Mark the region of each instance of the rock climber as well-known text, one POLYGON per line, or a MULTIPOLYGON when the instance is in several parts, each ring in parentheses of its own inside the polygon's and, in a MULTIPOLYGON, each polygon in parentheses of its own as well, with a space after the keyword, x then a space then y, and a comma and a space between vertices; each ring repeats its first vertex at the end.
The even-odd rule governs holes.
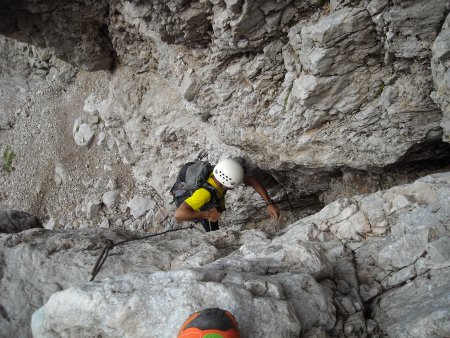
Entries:
POLYGON ((226 191, 236 187, 243 183, 248 186, 251 186, 262 198, 266 204, 268 213, 271 218, 278 221, 280 217, 280 211, 276 204, 270 197, 266 189, 263 185, 256 177, 246 173, 241 161, 231 158, 220 161, 213 169, 206 182, 210 187, 202 187, 196 190, 178 206, 174 214, 174 218, 178 221, 200 221, 207 232, 214 231, 219 229, 218 220, 225 208, 224 198, 226 191))

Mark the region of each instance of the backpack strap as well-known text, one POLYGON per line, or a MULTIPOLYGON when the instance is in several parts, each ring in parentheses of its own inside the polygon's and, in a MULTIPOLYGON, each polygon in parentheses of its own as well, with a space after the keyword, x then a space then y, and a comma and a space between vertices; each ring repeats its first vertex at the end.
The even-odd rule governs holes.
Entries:
POLYGON ((211 200, 203 206, 200 210, 205 211, 203 210, 208 210, 212 208, 216 208, 221 211, 222 207, 220 201, 219 194, 217 190, 210 184, 206 182, 200 187, 205 189, 209 192, 211 196, 211 200))

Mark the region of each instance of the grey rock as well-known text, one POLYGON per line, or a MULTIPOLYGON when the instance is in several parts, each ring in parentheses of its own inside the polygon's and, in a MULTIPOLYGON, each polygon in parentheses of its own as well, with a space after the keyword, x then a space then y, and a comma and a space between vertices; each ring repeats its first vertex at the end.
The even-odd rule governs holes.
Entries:
MULTIPOLYGON (((129 218, 124 200, 129 200, 129 190, 113 214, 121 218, 110 224, 154 232, 160 228, 155 220, 171 212, 167 197, 159 194, 169 189, 179 166, 201 145, 209 150, 209 161, 241 152, 278 174, 289 192, 285 193, 279 184, 273 192, 278 201, 292 196, 295 212, 283 212, 283 223, 294 222, 277 235, 271 221, 259 222, 265 215, 261 200, 241 188, 229 193, 230 208, 223 218, 223 227, 265 227, 272 232, 270 239, 260 234, 220 231, 216 234, 167 234, 167 240, 116 248, 98 277, 105 278, 137 271, 147 277, 156 272, 177 269, 227 272, 228 282, 255 299, 270 298, 291 309, 287 311, 299 320, 302 335, 327 332, 335 327, 336 335, 365 336, 364 325, 358 319, 362 302, 379 295, 381 310, 376 314, 381 329, 396 338, 402 331, 411 336, 447 335, 447 304, 440 299, 422 303, 427 288, 416 286, 424 278, 434 279, 438 270, 446 270, 450 206, 449 174, 433 175, 410 184, 367 196, 354 195, 384 189, 422 174, 418 172, 391 174, 387 168, 413 170, 417 160, 446 159, 448 150, 440 140, 448 141, 448 20, 449 2, 440 0, 364 1, 333 0, 320 9, 317 1, 99 1, 63 2, 7 0, 2 6, 0 32, 46 49, 0 38, 0 73, 13 77, 19 74, 27 79, 0 79, 0 128, 7 129, 2 138, 34 125, 37 116, 59 122, 60 116, 46 106, 60 100, 66 106, 82 107, 86 115, 77 122, 103 134, 96 146, 78 150, 81 155, 105 151, 106 162, 89 161, 91 172, 117 170, 121 189, 126 185, 149 188, 150 202, 129 209, 138 219, 129 218), (298 220, 297 212, 305 213, 303 196, 312 196, 314 205, 336 201, 306 219, 298 220), (117 66, 112 73, 88 73, 64 63, 58 57, 89 70, 109 68, 115 58, 117 66), (337 295, 345 299, 342 306, 358 316, 336 315, 333 303, 337 295), (382 291, 379 282, 399 290, 404 303, 382 291), (35 91, 33 76, 47 81, 35 91), (125 168, 133 171, 133 178, 122 175, 125 168)), ((86 285, 82 268, 102 249, 102 238, 123 239, 132 236, 101 229, 89 240, 64 233, 59 237, 39 232, 2 237, 1 274, 18 276, 15 285, 7 278, 1 278, 0 336, 29 336, 30 311, 44 304, 51 293, 80 284, 80 290, 105 284, 86 285), (58 262, 75 261, 71 270, 58 262)), ((40 190, 50 200, 62 205, 44 205, 61 227, 98 227, 107 210, 97 210, 100 200, 76 215, 69 211, 72 171, 69 176, 55 175, 55 182, 65 189, 40 190)), ((31 182, 14 197, 6 197, 5 205, 36 202, 41 196, 29 191, 36 175, 29 175, 31 182)), ((0 175, 2 204, 5 192, 17 189, 0 175)), ((443 298, 448 289, 444 285, 442 293, 428 296, 443 298)), ((41 136, 61 136, 37 129, 41 136)), ((112 305, 104 297, 99 301, 108 308, 112 305)), ((32 142, 25 137, 22 150, 32 142)), ((94 185, 95 194, 105 186, 94 185)), ((78 140, 84 145, 89 133, 78 140)), ((436 281, 427 282, 431 289, 436 281)))
POLYGON ((332 299, 332 293, 329 288, 315 282, 313 278, 304 274, 297 274, 285 273, 277 276, 278 281, 282 284, 285 292, 284 295, 287 299, 292 299, 291 303, 301 324, 302 329, 302 333, 306 332, 318 326, 327 331, 332 329, 336 320, 336 311, 332 299))
POLYGON ((91 125, 95 125, 99 123, 100 121, 99 116, 96 114, 91 114, 93 115, 89 115, 88 119, 88 123, 91 125))
POLYGON ((360 294, 363 301, 365 302, 373 298, 381 293, 382 293, 382 288, 380 284, 376 281, 374 281, 372 285, 368 286, 369 285, 361 284, 360 287, 360 294))
MULTIPOLYGON (((87 324, 94 314, 82 315, 92 310, 100 316, 104 314, 95 312, 100 301, 107 309, 111 306, 116 309, 117 301, 135 298, 130 292, 138 292, 144 303, 134 308, 140 313, 153 303, 152 311, 174 311, 174 307, 183 312, 168 328, 166 323, 159 328, 164 336, 179 329, 179 324, 193 309, 208 306, 213 298, 217 300, 217 306, 229 304, 233 313, 237 316, 243 332, 251 330, 278 330, 276 336, 297 337, 302 326, 306 331, 317 325, 329 329, 333 327, 335 319, 331 291, 316 282, 310 275, 292 272, 263 276, 250 272, 239 272, 233 269, 214 270, 204 261, 199 260, 213 241, 215 259, 223 254, 222 248, 241 241, 246 242, 258 235, 252 231, 246 233, 238 240, 237 233, 222 231, 204 235, 196 231, 183 230, 154 240, 136 241, 113 248, 95 283, 85 283, 90 277, 86 265, 93 266, 98 256, 106 244, 105 238, 117 242, 137 236, 129 232, 98 228, 73 231, 56 232, 33 230, 9 237, 0 238, 2 250, 2 270, 6 273, 16 270, 16 279, 9 285, 5 279, 0 285, 3 290, 8 289, 16 298, 16 302, 10 302, 3 297, 0 304, 11 321, 2 321, 0 328, 1 335, 29 336, 29 324, 33 304, 41 305, 49 301, 48 306, 39 311, 33 318, 34 335, 51 336, 55 326, 47 323, 57 321, 78 336, 82 336, 97 327, 98 323, 87 324), (283 329, 273 324, 271 329, 250 318, 247 314, 264 309, 266 302, 277 309, 276 319, 283 323, 283 329), (43 278, 47 282, 36 285, 32 290, 22 287, 23 283, 28 284, 30 271, 35 269, 34 265, 24 263, 21 259, 31 259, 39 262, 43 278), (80 306, 80 311, 75 318, 70 319, 63 308, 52 308, 59 296, 66 300, 67 310, 80 306), (111 302, 101 294, 112 290, 119 297, 111 302), (101 292, 92 304, 87 307, 84 300, 93 299, 87 294, 101 292), (86 333, 77 328, 77 321, 86 321, 86 333), (180 268, 182 264, 197 266, 196 270, 180 268), (25 245, 29 255, 19 255, 25 245), (34 297, 35 303, 19 301, 34 297), (62 293, 49 298, 53 293, 65 289, 62 293), (69 260, 83 264, 66 264, 69 260), (220 294, 227 294, 227 297, 216 297, 220 294), (211 291, 215 296, 205 296, 211 291), (71 297, 73 291, 77 296, 71 297)), ((148 336, 148 328, 143 328, 139 325, 128 326, 129 316, 114 319, 114 323, 98 329, 108 331, 108 335, 119 336, 132 329, 135 336, 148 336)), ((261 311, 261 316, 271 312, 267 310, 261 311)))
POLYGON ((361 208, 368 220, 372 227, 378 225, 386 219, 384 208, 384 201, 382 198, 381 194, 372 194, 363 198, 361 201, 361 208))
POLYGON ((389 4, 388 0, 373 0, 368 3, 366 7, 372 16, 374 16, 379 13, 389 4))
POLYGON ((106 138, 106 134, 102 131, 100 133, 99 131, 97 145, 102 145, 104 142, 106 138))
POLYGON ((0 233, 15 233, 19 232, 33 228, 42 228, 42 222, 36 217, 26 212, 22 211, 12 210, 10 211, 0 210, 0 233))
POLYGON ((371 334, 375 332, 378 326, 377 322, 371 319, 369 319, 366 321, 367 333, 370 334, 371 334))
POLYGON ((117 206, 119 202, 120 192, 119 190, 112 190, 114 191, 109 191, 103 194, 102 199, 102 201, 106 206, 109 210, 114 210, 117 206))
POLYGON ((430 260, 430 264, 435 268, 444 268, 450 266, 450 236, 444 236, 435 241, 429 243, 427 247, 427 252, 430 260))
POLYGON ((130 210, 131 215, 136 219, 142 216, 147 212, 152 209, 155 205, 155 202, 151 199, 139 195, 135 195, 128 203, 127 206, 130 210))
POLYGON ((420 257, 415 263, 415 268, 417 275, 420 275, 424 273, 430 269, 427 259, 424 257, 420 257))
MULTIPOLYGON (((1 298, 0 303, 3 312, 0 318, 0 336, 31 337, 30 319, 35 306, 42 306, 53 293, 77 285, 81 285, 90 279, 89 274, 106 243, 103 239, 108 238, 115 242, 126 239, 131 238, 131 234, 121 235, 108 229, 64 230, 60 232, 41 229, 31 229, 8 237, 0 236, 0 245, 2 254, 1 265, 1 271, 5 274, 15 274, 14 282, 10 283, 4 278, 1 279, 0 288, 2 295, 11 295, 16 301, 9 301, 6 296, 1 298), (31 261, 38 262, 39 266, 38 271, 31 261), (25 254, 21 251, 23 246, 28 247, 25 254)), ((97 276, 97 280, 122 274, 127 271, 156 272, 162 267, 170 267, 170 260, 163 251, 141 243, 137 246, 133 245, 125 247, 126 255, 110 256, 102 269, 97 276), (131 264, 129 259, 135 258, 138 246, 147 252, 142 254, 142 263, 135 262, 131 264)), ((183 242, 177 244, 181 248, 183 242)))
POLYGON ((382 330, 391 336, 400 337, 429 337, 435 335, 444 337, 450 334, 449 318, 450 304, 447 296, 449 292, 448 285, 448 279, 450 276, 449 268, 434 271, 428 276, 423 276, 417 277, 414 281, 403 286, 384 293, 380 297, 374 312, 374 319, 382 330))
MULTIPOLYGON (((359 210, 358 204, 351 204, 349 200, 345 199, 338 200, 328 205, 317 214, 308 218, 322 230, 328 230, 330 231, 339 238, 345 240, 360 240, 362 235, 370 232, 370 224, 363 211, 359 210)), ((369 210, 375 210, 376 205, 375 208, 369 210)))
POLYGON ((44 224, 43 228, 44 227, 45 229, 52 230, 53 230, 56 224, 56 223, 55 219, 51 218, 44 224))
POLYGON ((360 336, 367 332, 366 323, 364 316, 362 312, 358 312, 353 314, 346 320, 346 321, 344 325, 344 332, 348 335, 352 334, 358 336, 360 336))
POLYGON ((89 221, 90 220, 96 217, 98 214, 100 210, 101 206, 101 201, 98 199, 89 199, 86 204, 86 217, 89 221))
MULTIPOLYGON (((321 250, 305 243, 299 245, 293 246, 291 241, 284 243, 284 238, 276 241, 269 245, 262 240, 258 243, 252 242, 247 242, 236 252, 232 254, 225 259, 221 258, 209 264, 208 267, 215 269, 233 269, 239 271, 258 271, 261 273, 268 270, 280 273, 290 271, 294 271, 308 273, 318 278, 323 278, 331 276, 332 272, 332 266, 321 250)), ((285 238, 289 237, 288 233, 285 238)))
POLYGON ((392 274, 384 279, 381 284, 382 285, 384 289, 389 289, 407 281, 415 277, 416 273, 415 267, 416 266, 412 265, 408 267, 406 267, 392 274))
POLYGON ((197 90, 197 82, 195 74, 194 74, 191 69, 191 73, 186 73, 184 77, 183 76, 183 81, 181 85, 181 90, 183 93, 183 97, 188 101, 192 101, 194 98, 196 94, 197 90))
MULTIPOLYGON (((268 302, 280 310, 278 320, 295 329, 281 332, 287 336, 305 334, 318 327, 326 331, 361 336, 369 331, 361 311, 363 302, 378 296, 373 315, 381 330, 395 337, 405 331, 410 335, 428 336, 436 332, 445 334, 448 285, 447 267, 437 268, 430 263, 436 255, 431 251, 444 252, 449 230, 432 231, 437 224, 411 225, 402 227, 405 234, 400 238, 391 234, 345 245, 350 249, 335 250, 337 243, 342 244, 335 236, 321 236, 319 228, 328 229, 329 224, 345 221, 361 211, 354 207, 366 197, 358 196, 351 199, 342 200, 309 217, 296 222, 279 236, 269 239, 260 231, 241 231, 222 230, 205 234, 195 230, 183 230, 156 238, 130 242, 126 245, 115 248, 96 278, 97 283, 87 283, 86 265, 92 265, 106 244, 105 237, 117 242, 137 235, 127 232, 101 228, 72 231, 52 231, 30 230, 17 234, 0 236, 2 271, 6 274, 16 271, 16 280, 1 280, 2 294, 15 296, 15 302, 3 297, 0 304, 11 321, 1 321, 0 332, 2 336, 28 336, 30 317, 36 305, 43 306, 33 317, 33 329, 37 335, 50 335, 56 321, 79 336, 85 335, 80 327, 88 327, 91 333, 94 327, 111 336, 119 336, 130 330, 138 336, 142 334, 140 325, 127 326, 126 321, 117 320, 107 325, 92 322, 96 317, 83 300, 86 296, 97 310, 99 303, 106 309, 114 308, 115 301, 126 301, 136 292, 141 295, 136 299, 149 299, 160 297, 157 311, 167 311, 176 297, 187 297, 185 305, 198 301, 198 307, 206 306, 206 298, 200 296, 201 290, 214 293, 216 299, 222 299, 230 304, 247 304, 247 299, 253 299, 252 312, 258 312, 268 302), (123 287, 125 299, 116 291, 113 303, 106 292, 118 285, 123 287), (47 281, 28 288, 31 269, 36 277, 47 281), (222 293, 228 295, 229 290, 235 290, 240 295, 239 299, 217 297, 222 293), (67 300, 67 310, 57 307, 59 296, 67 300), (172 285, 169 292, 165 293, 152 289, 172 285), (50 296, 61 289, 68 289, 50 300, 50 296), (414 275, 415 268, 422 266, 422 275, 414 275), (70 317, 79 305, 80 309, 76 319, 70 317), (383 286, 391 290, 383 292, 377 280, 383 281, 383 286), (188 293, 185 285, 191 285, 196 292, 188 293), (26 264, 31 260, 39 263, 40 269, 36 270, 35 264, 26 264), (85 326, 77 324, 79 320, 87 322, 85 326), (67 264, 68 259, 79 264, 67 264), (98 298, 89 298, 98 292, 98 298), (399 267, 410 262, 403 270, 399 267), (157 283, 148 282, 153 278, 157 283), (316 280, 324 280, 320 285, 316 280), (259 298, 263 303, 259 308, 259 298)), ((448 202, 449 173, 443 173, 421 178, 414 183, 393 188, 376 194, 384 200, 388 210, 397 196, 407 196, 421 202, 385 215, 387 221, 391 224, 403 214, 415 214, 419 209, 423 214, 438 215, 440 220, 445 222, 449 215, 448 202)), ((141 220, 125 219, 122 223, 139 228, 142 224, 141 220)), ((193 311, 192 306, 175 307, 187 313, 193 311)), ((149 302, 136 307, 147 309, 149 302)), ((253 324, 243 324, 253 329, 253 324)))
POLYGON ((165 272, 159 272, 149 275, 135 273, 126 277, 117 277, 98 284, 88 284, 82 287, 74 287, 52 295, 46 305, 37 311, 32 318, 33 337, 55 337, 54 325, 79 337, 90 335, 93 330, 114 337, 130 334, 136 337, 148 337, 150 332, 153 337, 172 337, 176 335, 183 322, 191 313, 193 309, 202 309, 206 307, 218 307, 232 312, 239 324, 241 335, 256 337, 267 335, 281 337, 298 337, 300 330, 300 324, 286 301, 271 297, 258 297, 241 286, 220 282, 222 273, 217 274, 184 270, 165 272), (105 312, 109 314, 110 321, 103 322, 105 312), (86 316, 75 315, 71 318, 70 314, 84 312, 86 316), (136 322, 130 326, 130 317, 135 318, 136 322), (170 305, 174 303, 180 304, 175 308, 170 305), (214 299, 213 303, 205 301, 206 299, 214 299), (157 318, 167 318, 164 323, 157 318), (103 308, 102 312, 95 311, 99 307, 103 308), (145 295, 152 294, 150 301, 145 295), (277 324, 283 322, 282 330, 277 324), (219 293, 225 297, 215 297, 219 293), (86 308, 85 302, 92 304, 86 308), (123 309, 117 314, 117 308, 123 309), (134 306, 129 306, 132 299, 134 306), (64 307, 60 304, 63 298, 64 307), (92 303, 93 298, 98 300, 92 303))
POLYGON ((435 86, 435 90, 431 95, 434 101, 440 106, 443 113, 443 117, 441 123, 444 132, 443 141, 450 142, 450 87, 449 83, 450 55, 450 15, 448 15, 440 32, 433 44, 432 49, 431 68, 435 86))
POLYGON ((73 133, 74 139, 76 144, 80 146, 90 146, 95 136, 95 132, 94 131, 90 125, 86 123, 81 123, 81 125, 77 119, 77 122, 75 122, 74 129, 74 135, 73 133))
POLYGON ((444 15, 445 11, 448 7, 448 3, 435 0, 433 1, 416 1, 405 4, 397 4, 386 10, 383 14, 383 18, 388 32, 393 33, 386 38, 385 47, 388 51, 393 53, 398 57, 406 58, 421 57, 425 57, 430 55, 430 48, 439 31, 441 24, 445 18, 444 15), (406 23, 410 24, 412 28, 409 28, 406 23), (426 20, 421 19, 426 16, 426 20))
POLYGON ((110 227, 110 223, 108 219, 106 219, 102 221, 99 226, 102 228, 108 228, 110 227))
POLYGON ((317 327, 312 329, 306 333, 302 335, 302 337, 307 338, 327 338, 328 336, 328 334, 326 330, 322 328, 317 328, 317 327))
POLYGON ((117 187, 118 189, 117 178, 113 177, 108 180, 107 188, 112 189, 117 189, 117 187))
POLYGON ((54 180, 57 186, 64 185, 66 185, 68 181, 68 174, 67 172, 62 165, 58 163, 55 167, 54 180))
POLYGON ((385 267, 385 268, 390 266, 394 268, 400 269, 409 265, 414 264, 415 261, 424 254, 428 242, 429 230, 423 230, 415 234, 407 234, 398 240, 384 247, 376 259, 379 266, 385 267))
POLYGON ((50 1, 41 1, 38 6, 32 1, 24 1, 19 4, 9 1, 4 4, 4 9, 1 14, 0 32, 5 35, 10 36, 25 42, 31 43, 43 48, 48 47, 60 58, 88 70, 109 69, 113 62, 113 53, 111 42, 102 32, 104 28, 107 11, 107 1, 93 2, 85 0, 82 6, 66 1, 57 4, 50 1), (63 24, 66 29, 60 29, 63 24))
POLYGON ((355 307, 352 302, 351 298, 347 297, 337 297, 336 300, 338 303, 341 310, 344 313, 348 315, 354 314, 356 311, 355 307))

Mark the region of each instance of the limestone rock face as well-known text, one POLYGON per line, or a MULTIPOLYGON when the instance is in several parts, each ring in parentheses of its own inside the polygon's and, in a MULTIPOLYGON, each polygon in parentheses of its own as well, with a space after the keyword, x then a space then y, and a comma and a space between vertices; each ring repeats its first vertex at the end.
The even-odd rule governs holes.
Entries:
POLYGON ((443 141, 450 142, 450 103, 449 99, 450 95, 450 44, 449 42, 450 38, 450 16, 447 16, 444 24, 432 47, 432 52, 431 67, 436 90, 432 94, 433 99, 440 105, 443 113, 443 118, 441 124, 444 132, 443 141))
MULTIPOLYGON (((275 167, 302 166, 315 167, 348 165, 352 167, 384 166, 397 161, 413 144, 440 138, 441 111, 429 97, 433 84, 429 66, 418 60, 431 59, 430 48, 439 31, 448 3, 437 1, 415 1, 404 4, 382 5, 338 6, 327 13, 318 14, 307 20, 294 20, 302 10, 297 4, 277 5, 271 2, 259 7, 245 2, 224 6, 219 2, 211 6, 197 6, 195 11, 214 12, 212 25, 214 37, 209 44, 216 54, 211 55, 202 49, 192 56, 187 49, 173 48, 169 58, 173 63, 159 61, 158 70, 168 75, 188 103, 188 109, 219 128, 224 143, 239 146, 262 164, 269 161, 275 167), (277 29, 277 34, 288 39, 286 44, 282 39, 274 39, 273 29, 277 29), (248 51, 248 55, 239 57, 235 51, 248 51), (419 19, 424 12, 429 13, 426 22, 419 19), (218 62, 223 56, 228 56, 226 62, 218 62), (250 15, 253 21, 243 21, 250 15), (404 24, 409 20, 416 24, 404 24)), ((153 36, 155 23, 148 17, 138 16, 144 10, 142 5, 118 8, 123 20, 129 24, 140 25, 144 33, 153 36)), ((156 51, 168 50, 163 45, 155 43, 156 51)))
POLYGON ((325 8, 318 8, 315 1, 297 2, 255 1, 144 2, 105 1, 92 3, 88 1, 79 7, 68 0, 57 4, 42 0, 37 3, 30 1, 16 4, 11 1, 5 4, 4 22, 0 30, 6 34, 43 47, 49 46, 58 57, 89 69, 108 68, 114 51, 117 55, 117 62, 131 67, 138 72, 156 71, 169 81, 171 86, 178 89, 185 101, 187 109, 220 130, 220 137, 227 145, 237 145, 261 164, 270 159, 271 167, 338 167, 347 165, 354 168, 381 167, 396 162, 412 145, 442 138, 440 126, 443 111, 447 111, 446 96, 446 24, 440 29, 450 5, 446 1, 362 2, 357 5, 338 1, 325 8), (433 77, 436 84, 435 100, 439 107, 429 98, 433 88, 433 77), (59 29, 62 20, 68 20, 67 29, 59 29), (46 29, 33 30, 25 21, 46 29), (433 76, 429 69, 433 63, 433 76))
POLYGON ((448 288, 449 268, 440 270, 433 270, 427 275, 417 277, 413 282, 387 292, 383 294, 375 308, 375 319, 391 337, 431 337, 433 336, 444 337, 448 335, 450 331, 448 316, 449 316, 448 288))
POLYGON ((3 234, 0 238, 2 279, 0 284, 2 295, 1 336, 29 336, 31 328, 34 337, 87 337, 93 334, 115 337, 127 335, 146 337, 151 327, 158 331, 155 337, 172 337, 190 313, 206 307, 223 307, 236 315, 243 334, 249 337, 263 337, 266 331, 282 337, 317 334, 318 330, 333 336, 360 336, 369 332, 374 335, 384 333, 401 337, 413 336, 448 335, 448 277, 449 271, 450 173, 424 177, 409 185, 400 186, 374 194, 339 200, 315 214, 294 223, 270 240, 258 230, 243 231, 223 230, 205 234, 196 229, 175 231, 161 236, 127 243, 112 248, 108 258, 93 282, 89 282, 91 269, 109 239, 115 243, 139 237, 143 234, 107 229, 94 229, 55 231, 35 229, 16 234, 3 234))
POLYGON ((106 24, 107 11, 108 5, 107 1, 84 1, 77 3, 69 0, 55 2, 43 0, 35 1, 8 1, 3 2, 1 15, 0 33, 14 38, 21 41, 41 47, 49 47, 60 58, 91 71, 99 69, 109 69, 112 65, 114 53, 108 35, 108 30, 106 24))
MULTIPOLYGON (((71 336, 91 336, 92 332, 113 337, 128 334, 138 337, 146 337, 151 327, 158 326, 156 337, 172 337, 193 309, 210 305, 229 309, 238 315, 242 331, 257 337, 278 330, 283 337, 296 337, 301 329, 306 331, 315 326, 331 329, 334 324, 334 308, 329 287, 320 285, 311 275, 303 273, 300 267, 291 272, 282 272, 265 276, 260 269, 248 267, 246 271, 233 267, 231 258, 228 267, 217 270, 209 263, 228 255, 229 249, 221 248, 232 245, 239 246, 263 234, 252 231, 243 234, 242 240, 237 232, 225 231, 203 236, 199 231, 182 230, 155 241, 131 242, 113 249, 109 258, 96 278, 115 277, 104 282, 85 283, 106 238, 117 242, 131 237, 131 233, 122 233, 109 230, 52 232, 45 230, 36 230, 1 239, 6 250, 2 252, 2 270, 6 275, 1 284, 2 294, 18 297, 18 301, 9 303, 6 297, 2 301, 2 321, 0 326, 2 335, 29 335, 29 322, 33 304, 26 302, 31 296, 40 304, 49 301, 49 306, 36 314, 33 320, 33 336, 38 337, 60 336, 64 331, 71 336), (13 258, 21 252, 24 259, 39 264, 42 274, 32 274, 36 266, 13 258), (99 328, 98 321, 106 316, 112 321, 99 328), (24 286, 16 281, 33 276, 24 286), (132 313, 129 307, 129 299, 135 299, 132 313), (76 321, 84 327, 81 331, 73 326, 76 321), (128 320, 132 317, 140 325, 132 325, 128 320), (11 280, 6 276, 16 270, 15 277, 11 280), (53 292, 64 290, 59 296, 51 297, 53 292), (86 306, 94 298, 100 302, 86 306), (160 318, 174 318, 170 323, 160 318), (119 315, 118 310, 123 307, 124 312, 119 315), (23 246, 27 247, 26 253, 21 250, 23 246), (90 309, 94 312, 89 314, 85 312, 90 309), (128 323, 125 328, 122 319, 128 323), (146 316, 154 319, 145 320, 146 316), (85 322, 88 317, 92 322, 85 322), (55 325, 60 327, 55 332, 55 325), (275 307, 276 314, 271 313, 275 307)), ((285 264, 278 269, 287 271, 285 264)))
MULTIPOLYGON (((412 175, 409 166, 423 165, 430 171, 428 160, 441 170, 448 166, 450 146, 446 144, 448 97, 447 44, 449 3, 441 0, 379 1, 263 1, 143 1, 58 2, 40 1, 5 2, 0 33, 34 45, 2 40, 1 45, 6 52, 0 68, 6 76, 0 82, 6 89, 2 92, 0 128, 8 130, 6 144, 20 128, 30 130, 25 119, 60 115, 59 109, 71 112, 64 115, 73 127, 73 149, 61 149, 55 162, 65 159, 65 154, 84 152, 80 162, 91 153, 106 177, 119 160, 132 174, 138 190, 151 192, 154 208, 129 222, 130 210, 127 206, 134 194, 120 189, 116 208, 101 207, 95 214, 86 211, 84 202, 63 203, 60 209, 48 207, 58 226, 86 227, 105 222, 122 225, 129 229, 144 229, 146 222, 159 229, 165 226, 161 222, 171 210, 170 197, 166 195, 181 165, 192 159, 202 149, 208 150, 208 160, 215 163, 223 157, 244 156, 273 173, 276 180, 270 193, 293 213, 289 221, 316 211, 338 197, 371 192, 414 180, 427 172, 412 175), (114 72, 87 72, 82 70, 108 69, 114 62, 114 72), (22 79, 18 76, 37 76, 45 83, 22 79), (351 176, 362 180, 356 185, 351 176), (52 90, 42 90, 43 83, 52 90)), ((236 208, 222 217, 227 224, 259 223, 265 218, 260 197, 239 189, 231 199, 236 208)), ((47 130, 56 123, 31 123, 49 140, 65 138, 65 129, 50 134, 47 130)), ((19 191, 20 198, 8 197, 5 205, 18 205, 25 210, 31 208, 26 188, 19 191)), ((86 191, 77 195, 100 197, 111 189, 86 185, 86 191)), ((44 151, 19 144, 31 155, 44 151)), ((1 185, 13 190, 7 179, 1 185)))
MULTIPOLYGON (((268 127, 277 129, 276 135, 264 131, 265 124, 260 124, 254 133, 249 127, 248 134, 258 133, 272 136, 260 138, 265 152, 273 155, 270 160, 292 162, 302 165, 322 167, 346 164, 352 167, 381 166, 394 162, 420 138, 426 141, 430 130, 439 130, 436 121, 440 121, 440 110, 434 105, 429 96, 432 81, 429 69, 418 64, 403 52, 406 47, 401 43, 395 48, 399 53, 395 62, 384 58, 383 54, 391 53, 380 42, 386 39, 377 26, 375 20, 365 8, 340 8, 316 21, 300 22, 289 30, 289 43, 283 47, 284 64, 287 72, 281 88, 285 87, 267 111, 268 127), (277 159, 276 153, 285 147, 290 151, 283 151, 283 159, 277 159), (406 73, 400 74, 396 68, 401 64, 406 73), (418 83, 414 79, 418 71, 422 76, 418 83)), ((377 17, 391 17, 402 10, 400 4, 385 8, 377 17)), ((436 6, 446 6, 441 2, 426 2, 432 12, 436 6)), ((416 26, 419 32, 423 28, 430 34, 430 27, 416 26)), ((396 30, 402 31, 402 27, 396 24, 396 30)), ((428 46, 433 40, 430 36, 428 46)), ((229 133, 227 138, 234 138, 229 133)))
MULTIPOLYGON (((33 316, 32 322, 33 336, 38 337, 58 337, 63 333, 75 337, 90 337, 93 333, 113 337, 129 336, 138 337, 175 337, 179 329, 192 310, 204 306, 206 301, 213 307, 218 307, 230 311, 238 321, 241 334, 248 337, 262 337, 266 335, 281 337, 297 337, 300 330, 300 324, 290 303, 284 297, 284 287, 277 277, 266 278, 256 275, 248 275, 243 278, 238 274, 226 274, 220 271, 210 270, 206 272, 187 270, 160 272, 149 275, 137 273, 106 280, 101 283, 92 283, 76 288, 68 289, 52 296, 44 307, 37 311, 33 316), (59 332, 52 334, 56 325, 59 332), (83 313, 79 317, 74 313, 83 313)), ((304 276, 304 283, 318 284, 310 277, 304 276)), ((280 279, 291 277, 287 274, 280 279)))
POLYGON ((151 324, 161 336, 174 336, 181 321, 193 311, 217 305, 235 313, 245 336, 319 337, 450 336, 448 292, 450 200, 449 87, 449 0, 300 1, 258 0, 141 1, 107 0, 98 1, 2 0, 0 21, 0 91, 0 155, 8 148, 17 155, 11 164, 16 170, 0 170, 0 209, 23 209, 46 221, 45 228, 0 235, 0 336, 94 336, 147 336, 151 324), (170 219, 175 208, 168 193, 181 166, 203 150, 212 164, 225 157, 242 156, 264 171, 269 194, 282 209, 282 219, 277 225, 268 220, 264 201, 250 189, 239 187, 227 193, 227 209, 220 218, 221 231, 206 234, 198 227, 113 247, 95 282, 88 283, 90 270, 106 244, 181 227, 170 219))

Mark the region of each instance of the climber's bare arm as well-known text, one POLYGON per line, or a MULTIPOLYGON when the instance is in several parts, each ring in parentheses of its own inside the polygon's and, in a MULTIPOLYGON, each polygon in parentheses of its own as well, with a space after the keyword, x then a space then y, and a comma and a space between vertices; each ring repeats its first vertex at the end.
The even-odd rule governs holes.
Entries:
POLYGON ((265 187, 256 179, 254 177, 245 175, 244 178, 244 184, 248 186, 250 186, 261 196, 267 205, 267 211, 269 215, 272 219, 279 220, 280 216, 280 212, 276 204, 269 204, 271 200, 271 199, 265 187))
POLYGON ((220 214, 215 208, 204 211, 196 211, 191 208, 185 201, 176 209, 174 216, 175 220, 180 221, 189 221, 199 219, 206 219, 212 222, 218 221, 220 214))

